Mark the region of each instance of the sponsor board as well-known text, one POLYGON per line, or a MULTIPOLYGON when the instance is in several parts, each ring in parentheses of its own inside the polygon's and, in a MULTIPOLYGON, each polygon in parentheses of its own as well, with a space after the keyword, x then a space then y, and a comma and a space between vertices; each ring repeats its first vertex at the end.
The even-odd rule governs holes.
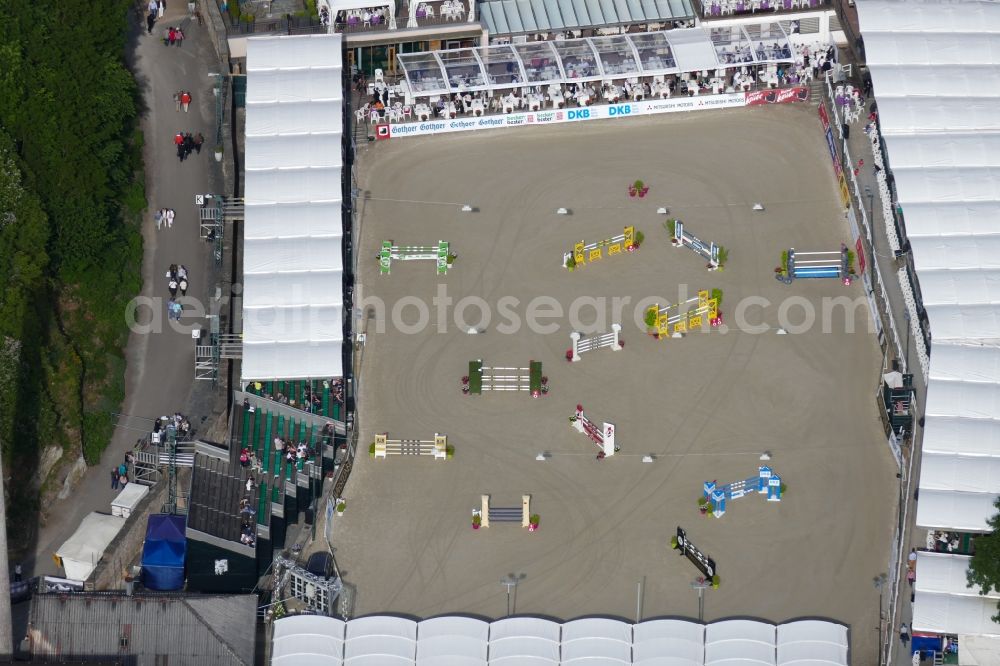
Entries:
POLYGON ((377 124, 375 128, 375 135, 376 139, 381 140, 390 139, 390 125, 382 123, 384 124, 377 124))
POLYGON ((599 119, 642 116, 676 112, 723 108, 735 108, 746 106, 746 93, 736 93, 718 95, 659 100, 653 100, 576 108, 535 111, 476 118, 443 119, 430 121, 392 124, 388 127, 392 138, 433 135, 454 132, 583 121, 599 119))
POLYGON ((856 241, 855 245, 856 253, 858 258, 859 264, 859 273, 864 274, 866 267, 866 261, 863 249, 862 239, 859 237, 856 241))
POLYGON ((749 91, 745 93, 745 106, 751 106, 769 104, 776 104, 808 101, 810 94, 809 88, 802 86, 796 87, 755 91, 749 91))

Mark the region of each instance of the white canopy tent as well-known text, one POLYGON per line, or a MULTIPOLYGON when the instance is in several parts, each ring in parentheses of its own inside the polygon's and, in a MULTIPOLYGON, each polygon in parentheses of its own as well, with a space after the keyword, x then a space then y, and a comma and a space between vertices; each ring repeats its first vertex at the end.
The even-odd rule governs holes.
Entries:
POLYGON ((1000 237, 1000 87, 991 82, 1000 83, 1000 4, 980 0, 934 3, 899 0, 866 0, 857 7, 878 106, 880 123, 934 344, 931 350, 917 524, 923 527, 982 531, 994 511, 993 500, 1000 492, 1000 433, 996 422, 1000 417, 1000 237))
POLYGON ((122 517, 92 512, 83 519, 74 534, 57 550, 56 555, 59 559, 68 579, 85 581, 97 566, 109 544, 115 539, 122 528, 126 519, 122 517))
POLYGON ((635 624, 604 618, 586 618, 560 623, 533 617, 514 617, 490 622, 462 616, 442 616, 417 622, 393 616, 368 616, 346 622, 312 616, 291 616, 275 621, 273 666, 321 666, 406 664, 412 666, 497 665, 586 664, 663 666, 847 666, 848 662, 848 627, 819 620, 796 621, 781 625, 745 620, 722 621, 707 625, 683 620, 653 620, 635 624))
POLYGON ((243 323, 242 377, 245 381, 341 376, 343 331, 342 152, 342 86, 341 39, 339 34, 250 38, 247 45, 247 103, 246 126, 243 323))
POLYGON ((1000 592, 995 591, 989 595, 983 596, 980 589, 968 587, 967 576, 969 557, 942 553, 918 552, 917 565, 918 574, 914 587, 916 600, 912 624, 912 630, 940 633, 1000 636, 1000 625, 990 619, 996 612, 1000 592))

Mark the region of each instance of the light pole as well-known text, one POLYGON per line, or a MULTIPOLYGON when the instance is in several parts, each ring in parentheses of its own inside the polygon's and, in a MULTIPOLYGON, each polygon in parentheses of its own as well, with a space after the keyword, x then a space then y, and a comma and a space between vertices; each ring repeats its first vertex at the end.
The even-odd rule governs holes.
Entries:
POLYGON ((704 591, 711 587, 711 582, 704 578, 700 577, 690 583, 691 588, 697 590, 698 594, 698 618, 699 622, 704 622, 704 591))
POLYGON ((525 578, 525 574, 516 575, 511 572, 500 580, 500 584, 506 588, 507 600, 507 611, 506 615, 510 616, 514 610, 514 606, 516 606, 516 588, 519 582, 525 578), (512 603, 512 592, 513 594, 513 606, 512 603))
POLYGON ((876 664, 881 666, 882 662, 881 657, 881 650, 883 639, 883 624, 884 620, 883 607, 883 599, 884 587, 888 581, 888 577, 886 573, 882 573, 873 578, 873 585, 879 592, 879 604, 878 611, 879 621, 878 630, 879 638, 877 644, 877 655, 876 664))

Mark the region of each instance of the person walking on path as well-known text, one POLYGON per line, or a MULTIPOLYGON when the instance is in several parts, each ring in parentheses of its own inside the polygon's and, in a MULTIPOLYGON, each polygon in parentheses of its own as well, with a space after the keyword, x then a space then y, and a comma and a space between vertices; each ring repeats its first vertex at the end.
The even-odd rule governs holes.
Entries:
POLYGON ((180 291, 182 296, 186 296, 186 292, 188 287, 188 283, 186 278, 181 278, 178 284, 180 291))
POLYGON ((899 631, 900 639, 904 647, 909 643, 910 638, 908 625, 904 622, 905 623, 901 623, 899 631))
POLYGON ((163 18, 166 8, 166 0, 158 0, 158 18, 163 18))
POLYGON ((189 106, 192 99, 191 95, 189 91, 182 91, 180 95, 180 101, 184 111, 186 114, 189 110, 189 106))
POLYGON ((179 48, 181 46, 183 41, 185 37, 183 31, 178 27, 175 32, 175 36, 176 44, 179 48))
POLYGON ((146 17, 147 34, 151 34, 153 28, 155 24, 155 19, 152 13, 148 13, 146 17))
POLYGON ((173 223, 175 214, 173 209, 165 209, 165 217, 168 228, 172 228, 173 223))
POLYGON ((175 104, 175 111, 179 112, 181 108, 181 92, 179 91, 174 93, 173 97, 175 104))
POLYGON ((154 215, 154 220, 156 224, 156 229, 160 230, 161 226, 164 221, 164 213, 163 209, 158 209, 154 215))
POLYGON ((199 132, 194 138, 193 141, 194 148, 196 153, 200 155, 200 151, 203 143, 204 142, 204 138, 203 134, 199 132))
POLYGON ((111 473, 111 489, 116 491, 119 487, 119 476, 117 468, 112 468, 111 473))

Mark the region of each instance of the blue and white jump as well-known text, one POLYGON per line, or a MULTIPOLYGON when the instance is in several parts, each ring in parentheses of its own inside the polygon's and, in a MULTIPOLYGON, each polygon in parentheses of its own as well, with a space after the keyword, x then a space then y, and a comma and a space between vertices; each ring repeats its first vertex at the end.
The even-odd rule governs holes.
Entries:
POLYGON ((692 250, 703 257, 708 261, 708 270, 716 270, 719 266, 719 247, 713 242, 706 244, 697 237, 690 233, 685 231, 683 222, 679 220, 674 220, 674 233, 672 242, 675 247, 687 246, 692 250))
POLYGON ((726 501, 734 500, 753 493, 766 494, 768 502, 779 502, 781 498, 781 478, 767 466, 759 466, 758 476, 734 482, 718 487, 716 481, 705 481, 703 488, 703 497, 713 504, 713 514, 717 519, 726 513, 726 501))
POLYGON ((841 249, 837 251, 821 252, 796 252, 794 248, 790 248, 787 252, 787 275, 777 274, 778 280, 790 285, 794 279, 817 278, 830 278, 841 279, 846 286, 852 282, 849 273, 849 252, 845 244, 841 244, 841 249))

